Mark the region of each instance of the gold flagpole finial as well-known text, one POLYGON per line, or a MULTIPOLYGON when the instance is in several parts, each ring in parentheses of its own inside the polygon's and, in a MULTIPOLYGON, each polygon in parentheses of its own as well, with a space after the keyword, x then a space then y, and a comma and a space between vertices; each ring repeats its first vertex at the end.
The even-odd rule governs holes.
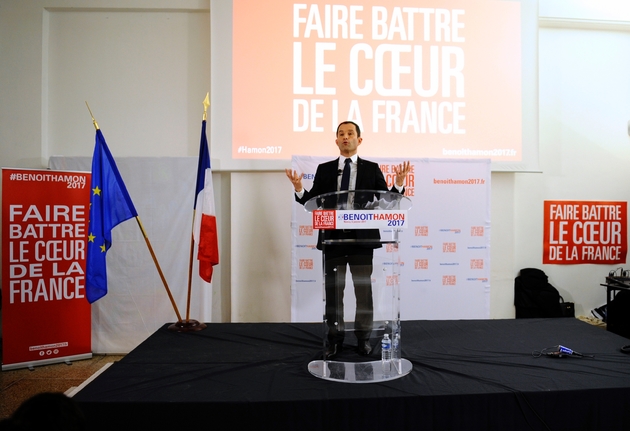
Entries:
POLYGON ((94 126, 96 130, 99 130, 99 128, 98 124, 95 119, 89 106, 86 100, 86 105, 90 113, 93 123, 94 126))
POLYGON ((210 105, 209 97, 209 93, 207 93, 205 98, 203 102, 204 108, 203 120, 206 121, 207 119, 207 112, 208 108, 210 105))

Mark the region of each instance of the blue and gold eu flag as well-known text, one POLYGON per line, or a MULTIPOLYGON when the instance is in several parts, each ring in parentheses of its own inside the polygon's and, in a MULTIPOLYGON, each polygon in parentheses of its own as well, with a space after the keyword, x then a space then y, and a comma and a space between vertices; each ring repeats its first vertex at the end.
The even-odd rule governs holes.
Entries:
POLYGON ((112 243, 111 230, 120 223, 138 215, 100 129, 96 129, 95 148, 92 161, 90 211, 86 269, 86 294, 88 301, 92 303, 107 294, 106 254, 112 243))

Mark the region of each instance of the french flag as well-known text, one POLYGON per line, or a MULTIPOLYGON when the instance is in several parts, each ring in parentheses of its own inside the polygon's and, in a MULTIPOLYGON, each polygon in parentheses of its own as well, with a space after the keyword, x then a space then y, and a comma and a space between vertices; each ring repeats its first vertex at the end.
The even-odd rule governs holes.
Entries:
POLYGON ((198 167, 195 200, 194 206, 195 212, 193 234, 195 242, 198 247, 197 257, 199 261, 199 273, 201 278, 208 283, 212 281, 213 266, 219 264, 218 237, 211 168, 206 132, 206 121, 204 118, 202 125, 198 167))

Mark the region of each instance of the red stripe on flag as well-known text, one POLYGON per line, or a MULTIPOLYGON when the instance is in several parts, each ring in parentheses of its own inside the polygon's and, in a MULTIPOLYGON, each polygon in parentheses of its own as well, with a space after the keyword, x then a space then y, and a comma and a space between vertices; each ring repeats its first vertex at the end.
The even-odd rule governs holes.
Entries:
POLYGON ((201 221, 198 250, 199 269, 200 277, 207 282, 211 282, 213 270, 213 266, 219 264, 218 236, 216 218, 214 215, 202 214, 201 221))

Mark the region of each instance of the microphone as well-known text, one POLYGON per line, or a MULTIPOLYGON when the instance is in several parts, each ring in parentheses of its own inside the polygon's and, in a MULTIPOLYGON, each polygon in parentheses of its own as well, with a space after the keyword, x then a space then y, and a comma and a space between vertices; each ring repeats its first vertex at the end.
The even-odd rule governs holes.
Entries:
POLYGON ((338 169, 337 174, 338 176, 342 175, 342 170, 340 169, 338 169))
POLYGON ((557 351, 549 352, 546 353, 546 356, 553 357, 561 358, 565 356, 570 356, 583 357, 584 355, 569 348, 561 345, 559 345, 557 351))
POLYGON ((580 353, 570 349, 570 348, 560 345, 559 346, 559 352, 562 353, 575 356, 581 357, 584 356, 580 353))

